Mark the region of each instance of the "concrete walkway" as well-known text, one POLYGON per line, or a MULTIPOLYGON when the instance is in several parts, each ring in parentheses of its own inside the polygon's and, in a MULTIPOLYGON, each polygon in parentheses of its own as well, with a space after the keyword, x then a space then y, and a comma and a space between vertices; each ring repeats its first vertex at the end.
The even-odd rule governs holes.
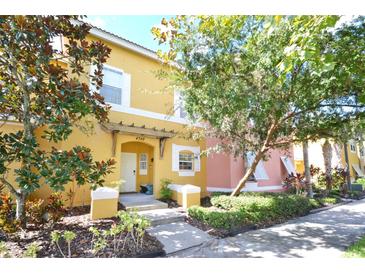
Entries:
POLYGON ((194 247, 199 246, 204 243, 209 242, 213 238, 205 232, 190 225, 185 222, 175 222, 177 223, 172 223, 155 226, 148 229, 149 233, 154 236, 164 245, 164 249, 167 255, 170 255, 175 252, 180 252, 186 249, 194 247))
POLYGON ((164 209, 168 207, 167 203, 164 203, 160 201, 155 199, 156 198, 152 195, 148 195, 141 193, 131 193, 127 194, 121 194, 119 198, 119 202, 124 205, 127 210, 131 210, 142 211, 160 209, 164 209))
POLYGON ((213 258, 222 257, 250 257, 269 258, 292 257, 296 258, 309 257, 324 257, 328 258, 341 257, 344 250, 363 235, 365 235, 365 199, 317 213, 308 215, 288 222, 283 224, 264 229, 247 232, 236 236, 223 239, 211 239, 198 246, 172 254, 168 257, 208 257, 213 258))

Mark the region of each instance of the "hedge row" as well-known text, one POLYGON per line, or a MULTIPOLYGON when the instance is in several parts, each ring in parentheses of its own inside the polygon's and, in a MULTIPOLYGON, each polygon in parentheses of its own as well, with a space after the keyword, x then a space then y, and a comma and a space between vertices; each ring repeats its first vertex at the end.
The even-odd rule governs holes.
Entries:
POLYGON ((310 210, 320 206, 316 200, 296 195, 281 194, 255 194, 251 195, 245 194, 237 197, 221 196, 212 197, 211 202, 214 207, 206 208, 195 206, 188 209, 189 216, 207 224, 215 228, 229 229, 245 225, 258 225, 258 226, 286 221, 291 218, 308 214, 310 210))

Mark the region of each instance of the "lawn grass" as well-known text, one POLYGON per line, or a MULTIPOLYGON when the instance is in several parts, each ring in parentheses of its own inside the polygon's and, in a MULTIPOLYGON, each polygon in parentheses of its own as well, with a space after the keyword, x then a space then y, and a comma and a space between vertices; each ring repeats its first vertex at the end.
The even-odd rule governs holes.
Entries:
POLYGON ((365 258, 365 236, 363 236, 362 239, 361 239, 349 247, 346 251, 344 255, 345 257, 350 258, 365 258))

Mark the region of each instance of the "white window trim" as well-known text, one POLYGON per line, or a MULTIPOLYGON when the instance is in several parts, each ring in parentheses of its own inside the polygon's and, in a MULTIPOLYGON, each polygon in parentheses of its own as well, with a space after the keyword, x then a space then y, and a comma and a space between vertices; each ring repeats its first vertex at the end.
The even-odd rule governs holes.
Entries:
MULTIPOLYGON (((103 64, 103 67, 116 72, 122 74, 123 80, 122 94, 121 96, 122 104, 117 104, 106 102, 106 104, 110 105, 112 110, 120 111, 120 107, 121 108, 128 108, 130 107, 131 95, 131 76, 122 69, 106 64, 103 64)), ((92 83, 90 78, 90 88, 92 91, 96 91, 95 86, 92 83)), ((91 66, 90 69, 90 75, 93 75, 95 70, 95 66, 91 66)), ((100 95, 100 90, 97 91, 100 95)))
POLYGON ((140 175, 144 176, 148 174, 148 154, 146 153, 140 153, 139 156, 139 175, 140 175), (141 163, 144 162, 146 163, 146 169, 141 169, 141 163), (146 156, 146 160, 144 161, 141 160, 142 157, 140 156, 144 155, 146 156))
POLYGON ((195 173, 201 171, 200 149, 200 147, 198 146, 187 146, 172 144, 172 171, 174 172, 178 172, 179 176, 195 176, 195 173), (192 171, 186 170, 179 170, 179 153, 183 151, 189 151, 193 153, 193 169, 192 171))
POLYGON ((181 111, 182 113, 181 104, 181 92, 176 90, 174 92, 174 113, 176 117, 182 119, 186 120, 188 118, 181 117, 181 111))

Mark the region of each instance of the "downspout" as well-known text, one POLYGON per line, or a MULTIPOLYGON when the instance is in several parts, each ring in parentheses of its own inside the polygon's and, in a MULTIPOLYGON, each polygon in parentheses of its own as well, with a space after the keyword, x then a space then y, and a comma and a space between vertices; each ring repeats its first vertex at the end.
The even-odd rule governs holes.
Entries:
POLYGON ((347 167, 347 174, 346 178, 348 190, 350 191, 351 190, 351 186, 350 169, 348 153, 347 142, 345 142, 344 145, 344 152, 345 160, 347 167))

